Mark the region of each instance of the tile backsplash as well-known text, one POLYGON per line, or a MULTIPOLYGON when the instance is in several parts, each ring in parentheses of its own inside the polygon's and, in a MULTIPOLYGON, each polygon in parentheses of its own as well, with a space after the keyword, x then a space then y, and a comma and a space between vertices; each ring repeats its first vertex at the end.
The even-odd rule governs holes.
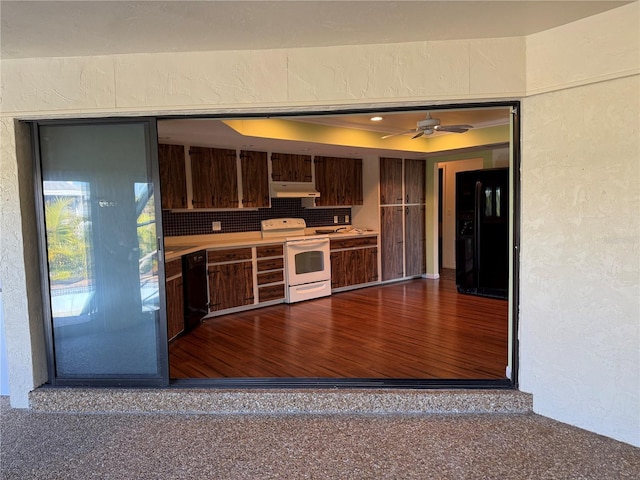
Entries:
POLYGON ((351 219, 351 208, 347 207, 333 208, 304 208, 301 204, 301 199, 293 198, 273 198, 271 208, 263 208, 255 210, 213 211, 162 211, 162 217, 164 236, 209 235, 219 233, 234 233, 256 231, 260 231, 262 220, 277 218, 304 218, 308 227, 316 227, 334 225, 334 216, 338 216, 338 225, 346 225, 345 218, 348 214, 351 219), (216 232, 212 231, 212 225, 214 221, 221 222, 221 230, 216 232))

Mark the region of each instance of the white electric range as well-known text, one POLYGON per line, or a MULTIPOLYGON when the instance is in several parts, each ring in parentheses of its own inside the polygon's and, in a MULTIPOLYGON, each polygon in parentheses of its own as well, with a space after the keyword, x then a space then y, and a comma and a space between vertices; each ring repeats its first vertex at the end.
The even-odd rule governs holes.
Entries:
POLYGON ((329 236, 323 235, 305 235, 306 223, 304 219, 296 218, 282 218, 261 221, 261 234, 263 239, 284 239, 285 273, 286 290, 285 297, 285 303, 292 303, 331 295, 331 279, 330 246, 329 236))

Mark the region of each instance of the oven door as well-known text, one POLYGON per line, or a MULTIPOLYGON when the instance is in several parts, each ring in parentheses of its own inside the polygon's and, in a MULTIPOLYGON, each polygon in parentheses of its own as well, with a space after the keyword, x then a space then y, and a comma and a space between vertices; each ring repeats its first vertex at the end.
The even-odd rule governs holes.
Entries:
POLYGON ((328 237, 293 240, 287 240, 285 244, 287 283, 290 286, 300 285, 330 280, 331 279, 330 256, 330 245, 328 237))

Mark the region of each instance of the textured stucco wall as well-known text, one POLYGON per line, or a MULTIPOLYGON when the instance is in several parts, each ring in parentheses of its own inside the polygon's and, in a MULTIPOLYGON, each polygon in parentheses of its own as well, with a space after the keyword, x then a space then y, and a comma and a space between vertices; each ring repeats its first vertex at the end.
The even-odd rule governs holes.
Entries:
POLYGON ((522 195, 520 303, 520 385, 522 390, 534 393, 534 410, 539 413, 640 446, 640 215, 640 77, 636 76, 528 98, 523 103, 522 195))
POLYGON ((528 97, 522 102, 522 191, 520 299, 520 389, 533 393, 535 412, 640 446, 640 178, 640 5, 636 3, 527 38, 527 77, 528 97))
POLYGON ((2 80, 3 84, 2 115, 39 115, 99 114, 163 111, 218 111, 222 108, 286 108, 315 105, 364 104, 368 102, 445 101, 520 97, 524 92, 525 82, 523 38, 442 42, 421 42, 402 44, 258 51, 171 53, 162 54, 2 60, 2 80))
POLYGON ((27 127, 4 117, 0 122, 0 275, 2 280, 5 328, 11 401, 14 406, 26 406, 28 402, 28 392, 47 380, 45 348, 44 344, 36 226, 33 187, 33 171, 30 152, 31 147, 27 127), (17 154, 25 161, 19 164, 14 160, 17 154))
POLYGON ((523 101, 523 194, 521 355, 520 374, 523 389, 534 393, 535 407, 540 413, 636 444, 640 411, 632 384, 622 382, 619 371, 638 377, 638 308, 631 297, 638 294, 637 229, 624 214, 637 205, 638 117, 638 3, 524 39, 500 39, 244 52, 212 52, 2 61, 2 160, 3 228, 6 214, 12 230, 0 246, 10 367, 17 380, 11 385, 13 406, 26 406, 26 393, 42 380, 42 320, 28 296, 36 270, 32 260, 24 260, 26 251, 33 254, 33 239, 24 233, 34 209, 25 203, 31 190, 17 179, 28 161, 13 144, 13 117, 124 115, 134 113, 213 112, 346 106, 393 105, 517 98, 542 93, 523 101), (4 279, 9 270, 15 281, 4 279))

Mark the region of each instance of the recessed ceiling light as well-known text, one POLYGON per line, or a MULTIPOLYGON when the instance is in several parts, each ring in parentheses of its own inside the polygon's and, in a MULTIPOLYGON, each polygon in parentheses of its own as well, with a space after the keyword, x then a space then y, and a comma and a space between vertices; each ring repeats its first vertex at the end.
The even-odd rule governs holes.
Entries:
POLYGON ((382 121, 383 119, 383 117, 379 116, 375 116, 371 118, 370 119, 370 120, 375 122, 382 121))

